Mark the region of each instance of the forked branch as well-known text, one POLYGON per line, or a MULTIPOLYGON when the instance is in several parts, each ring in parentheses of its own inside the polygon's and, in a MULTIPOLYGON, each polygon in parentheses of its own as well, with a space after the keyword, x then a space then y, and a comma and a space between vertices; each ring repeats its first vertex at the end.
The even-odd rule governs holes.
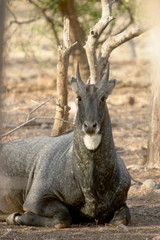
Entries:
POLYGON ((46 12, 49 8, 49 6, 43 7, 42 6, 40 7, 38 3, 37 3, 33 0, 29 0, 29 2, 35 6, 42 14, 45 19, 49 24, 53 33, 53 34, 55 37, 55 38, 57 45, 60 45, 60 40, 58 36, 57 32, 55 28, 55 25, 53 17, 48 16, 46 12))
POLYGON ((30 116, 43 106, 55 97, 51 97, 45 101, 42 103, 41 103, 29 112, 27 116, 25 121, 14 128, 8 132, 1 135, 0 134, 0 138, 6 137, 6 136, 10 135, 21 128, 37 120, 48 120, 46 119, 57 121, 57 120, 65 123, 69 125, 73 125, 74 127, 74 123, 72 122, 67 121, 69 120, 65 120, 61 118, 52 117, 40 116, 36 117, 32 117, 30 116))
POLYGON ((101 18, 90 31, 86 44, 84 47, 86 51, 87 56, 90 69, 90 81, 92 84, 96 83, 99 79, 99 74, 98 70, 97 61, 96 50, 98 41, 100 37, 104 30, 108 25, 108 24, 115 18, 111 16, 111 5, 112 1, 110 0, 101 0, 102 7, 102 11, 101 18))
POLYGON ((151 24, 146 23, 148 22, 143 22, 143 23, 136 25, 132 25, 128 28, 122 32, 116 35, 112 36, 109 37, 103 44, 101 49, 101 53, 99 57, 98 62, 100 77, 101 78, 106 67, 106 62, 109 58, 112 51, 119 46, 124 43, 131 39, 132 39, 140 35, 148 30, 150 30, 151 26, 151 24))
POLYGON ((105 29, 114 18, 112 16, 112 6, 113 0, 101 0, 101 4, 102 8, 101 18, 94 26, 90 31, 86 44, 84 47, 86 51, 87 56, 90 69, 90 83, 94 84, 99 81, 102 77, 105 71, 108 60, 112 51, 119 46, 129 40, 140 35, 148 30, 152 27, 152 24, 147 23, 149 22, 145 22, 135 25, 131 25, 131 22, 133 19, 117 34, 113 36, 109 36, 104 42, 101 47, 99 54, 98 60, 97 61, 96 50, 98 43, 98 41, 101 35, 105 29))
POLYGON ((9 7, 6 3, 6 8, 8 11, 12 16, 14 20, 12 20, 10 21, 8 26, 7 26, 5 30, 7 30, 12 24, 16 24, 20 25, 25 24, 29 24, 36 21, 40 19, 40 16, 35 17, 35 18, 23 21, 19 21, 14 13, 9 7))
POLYGON ((70 109, 68 105, 67 104, 67 98, 68 94, 67 89, 67 79, 68 71, 69 57, 72 50, 76 45, 78 43, 75 43, 71 45, 69 37, 69 19, 66 18, 64 21, 63 38, 63 45, 58 46, 58 54, 57 73, 57 89, 56 108, 55 121, 52 129, 52 133, 51 134, 55 136, 63 132, 67 129, 68 125, 67 126, 66 121, 68 121, 68 113, 70 109), (60 120, 65 120, 65 122, 60 120))

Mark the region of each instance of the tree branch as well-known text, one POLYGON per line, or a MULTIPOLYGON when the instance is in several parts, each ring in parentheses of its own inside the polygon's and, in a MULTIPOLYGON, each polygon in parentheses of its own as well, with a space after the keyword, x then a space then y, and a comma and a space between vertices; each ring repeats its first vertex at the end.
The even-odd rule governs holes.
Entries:
POLYGON ((66 122, 60 122, 59 119, 63 119, 68 120, 69 111, 70 109, 68 105, 67 98, 68 98, 67 83, 68 85, 67 79, 68 71, 69 57, 72 50, 77 44, 77 42, 71 45, 69 37, 69 19, 65 18, 64 20, 63 39, 63 45, 58 46, 58 54, 57 73, 57 90, 56 107, 56 111, 55 115, 56 121, 55 121, 53 126, 51 135, 58 135, 66 130, 67 126, 68 125, 64 124, 66 122))
POLYGON ((40 17, 39 15, 37 18, 32 19, 20 22, 21 21, 15 20, 10 21, 9 26, 8 24, 7 29, 13 24, 19 24, 17 25, 27 24, 31 23, 41 18, 40 17))
POLYGON ((41 11, 44 17, 50 25, 53 33, 55 37, 57 44, 57 46, 60 45, 60 41, 56 30, 55 29, 55 24, 53 19, 46 14, 46 10, 44 9, 39 8, 41 11))
POLYGON ((46 10, 50 8, 48 7, 43 7, 39 8, 41 7, 33 0, 28 0, 30 3, 34 5, 37 9, 41 9, 46 10))
POLYGON ((102 14, 101 18, 90 31, 87 41, 84 47, 86 51, 87 56, 90 69, 90 81, 92 84, 96 83, 99 79, 99 73, 97 63, 96 49, 99 37, 100 37, 104 30, 108 25, 108 24, 115 18, 110 15, 111 13, 111 0, 101 0, 102 8, 102 14))
POLYGON ((8 10, 15 20, 17 20, 16 16, 13 12, 6 3, 6 9, 8 10))
POLYGON ((116 32, 116 34, 114 34, 114 36, 119 34, 123 32, 132 24, 132 20, 130 18, 128 23, 126 23, 126 24, 123 28, 116 32))
POLYGON ((70 28, 70 23, 68 18, 64 18, 64 23, 63 36, 63 40, 64 48, 68 49, 70 46, 70 40, 69 36, 70 28))
POLYGON ((108 16, 111 16, 112 14, 112 0, 101 0, 102 12, 102 18, 104 18, 108 16))
POLYGON ((39 17, 41 16, 39 16, 35 18, 24 21, 18 21, 16 16, 13 12, 9 7, 9 6, 6 5, 7 9, 13 17, 15 19, 11 21, 10 22, 8 26, 5 28, 7 29, 13 24, 19 24, 17 25, 27 24, 31 23, 41 18, 39 17))
POLYGON ((149 30, 150 30, 151 26, 145 22, 137 25, 131 25, 130 27, 116 35, 112 36, 109 37, 103 44, 101 49, 101 53, 98 60, 99 71, 100 73, 100 77, 102 77, 104 70, 106 66, 106 63, 108 60, 112 51, 119 46, 129 40, 136 37, 149 30))
POLYGON ((41 7, 36 3, 32 0, 29 0, 29 2, 35 6, 42 14, 43 16, 50 25, 52 31, 54 35, 56 40, 57 46, 60 45, 60 41, 57 33, 55 29, 55 24, 53 18, 49 17, 46 13, 46 11, 50 8, 48 7, 41 7))
POLYGON ((5 137, 11 134, 29 123, 39 119, 50 119, 57 120, 67 123, 74 125, 74 123, 70 122, 69 121, 58 118, 50 117, 36 117, 30 118, 32 113, 34 113, 36 111, 51 100, 52 99, 55 97, 51 97, 44 102, 40 104, 30 111, 26 119, 26 121, 25 121, 10 131, 4 134, 0 135, 0 139, 1 138, 5 137))
POLYGON ((59 118, 49 117, 45 117, 41 116, 43 117, 34 117, 28 120, 27 120, 16 127, 10 131, 4 134, 0 135, 0 138, 6 137, 7 136, 18 130, 24 126, 30 123, 31 122, 32 122, 39 119, 46 119, 57 120, 70 124, 74 126, 75 124, 72 122, 67 121, 59 118))
POLYGON ((40 108, 47 103, 52 99, 55 97, 51 97, 44 102, 40 104, 30 111, 27 117, 26 121, 29 121, 31 114, 38 110, 40 108))

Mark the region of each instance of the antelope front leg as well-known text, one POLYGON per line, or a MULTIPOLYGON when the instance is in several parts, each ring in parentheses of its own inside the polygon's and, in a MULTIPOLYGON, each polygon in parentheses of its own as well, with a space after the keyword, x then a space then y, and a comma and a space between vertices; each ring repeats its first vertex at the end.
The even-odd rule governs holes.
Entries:
POLYGON ((121 224, 126 225, 128 225, 131 219, 130 211, 127 205, 125 203, 124 205, 120 207, 117 211, 115 211, 114 215, 111 221, 110 220, 110 224, 115 225, 113 226, 117 226, 121 224))
POLYGON ((16 213, 14 213, 10 215, 7 217, 6 222, 9 224, 16 225, 20 225, 39 226, 46 226, 58 228, 63 228, 70 227, 71 221, 71 215, 69 211, 61 202, 55 201, 56 202, 51 202, 45 206, 44 204, 40 204, 37 208, 37 209, 36 213, 26 212, 22 214, 16 213))

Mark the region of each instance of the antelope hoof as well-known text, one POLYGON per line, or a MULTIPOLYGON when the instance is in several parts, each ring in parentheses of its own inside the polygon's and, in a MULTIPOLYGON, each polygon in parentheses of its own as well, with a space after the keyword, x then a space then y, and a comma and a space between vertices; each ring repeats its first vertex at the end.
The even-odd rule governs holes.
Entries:
POLYGON ((13 213, 9 215, 6 219, 6 223, 10 225, 18 225, 19 223, 18 222, 18 218, 22 215, 20 214, 16 212, 17 213, 13 213))
POLYGON ((126 206, 128 205, 123 205, 121 208, 116 211, 115 212, 113 218, 110 223, 111 224, 115 226, 117 226, 121 224, 126 225, 128 225, 131 219, 130 211, 128 207, 126 206))
POLYGON ((63 223, 59 223, 54 226, 54 228, 59 229, 65 228, 69 228, 70 227, 70 223, 66 222, 61 222, 63 223))

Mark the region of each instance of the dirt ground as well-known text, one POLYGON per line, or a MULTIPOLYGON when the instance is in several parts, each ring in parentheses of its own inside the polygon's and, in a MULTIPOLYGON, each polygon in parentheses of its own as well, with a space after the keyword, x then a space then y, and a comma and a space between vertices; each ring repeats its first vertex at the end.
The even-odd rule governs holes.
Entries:
MULTIPOLYGON (((114 138, 118 153, 123 159, 129 170, 132 177, 138 181, 144 183, 147 179, 151 179, 160 185, 160 171, 155 169, 149 170, 145 168, 145 164, 147 156, 147 147, 150 117, 150 90, 151 92, 150 75, 151 63, 148 55, 149 49, 147 42, 148 34, 135 39, 136 52, 137 54, 136 58, 131 57, 130 44, 126 43, 114 52, 111 57, 111 78, 116 78, 119 82, 115 90, 108 100, 108 105, 112 122, 113 132, 114 138)), ((3 115, 3 122, 0 127, 0 134, 6 133, 25 121, 29 113, 37 106, 56 94, 55 90, 56 68, 56 59, 51 44, 47 39, 43 39, 38 51, 37 43, 38 39, 31 36, 33 40, 31 47, 34 51, 34 55, 29 52, 27 56, 22 49, 17 47, 19 36, 21 36, 22 43, 30 31, 25 25, 21 30, 17 30, 13 37, 9 40, 6 53, 5 75, 4 80, 2 113, 3 115)), ((146 188, 132 181, 132 185, 129 191, 127 203, 130 209, 132 217, 132 223, 127 227, 122 226, 116 227, 108 225, 99 225, 98 223, 79 225, 73 225, 68 229, 56 230, 52 228, 46 227, 41 228, 37 227, 15 226, 6 225, 4 222, 0 222, 0 239, 22 240, 68 240, 72 239, 79 240, 85 239, 96 240, 117 240, 121 239, 140 240, 160 240, 160 189, 154 189, 146 188)), ((7 141, 19 138, 42 135, 50 135, 53 122, 49 117, 54 117, 55 105, 55 97, 46 104, 32 114, 31 117, 46 117, 46 119, 38 119, 2 139, 1 141, 7 141)), ((76 100, 69 87, 69 104, 72 108, 70 115, 70 121, 73 121, 75 113, 75 104, 76 100)), ((21 6, 19 6, 20 14, 22 11, 21 6)), ((72 70, 70 69, 69 75, 72 70)))

